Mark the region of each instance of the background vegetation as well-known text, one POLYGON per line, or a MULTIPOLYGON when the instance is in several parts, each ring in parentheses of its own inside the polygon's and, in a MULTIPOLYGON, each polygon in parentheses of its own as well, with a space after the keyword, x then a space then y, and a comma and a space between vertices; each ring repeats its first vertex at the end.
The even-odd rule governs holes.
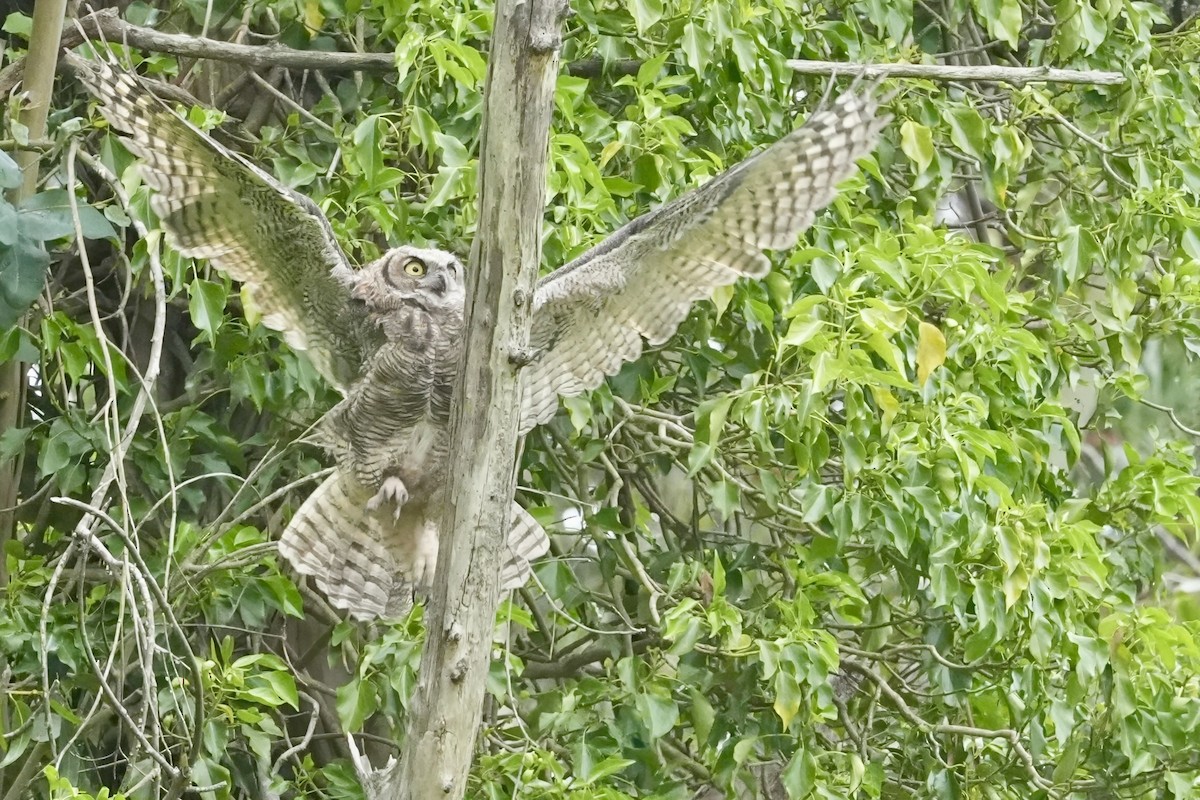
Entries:
MULTIPOLYGON (((532 583, 501 607, 486 720, 470 794, 476 798, 1191 797, 1200 795, 1200 561, 1193 553, 1200 514, 1193 451, 1200 286, 1200 31, 1186 8, 1126 0, 974 1, 572 0, 557 91, 544 235, 547 270, 575 256, 629 219, 705 180, 795 127, 830 83, 793 74, 784 59, 1056 66, 1123 73, 1122 86, 896 81, 886 139, 795 251, 776 255, 777 271, 698 307, 679 334, 527 438, 520 498, 556 536, 532 583)), ((0 456, 20 482, 14 523, 0 533, 0 798, 361 798, 343 730, 379 763, 393 752, 419 660, 421 609, 397 625, 350 625, 277 563, 272 542, 326 463, 301 437, 336 399, 307 364, 243 310, 236 284, 164 248, 135 166, 70 78, 59 82, 37 195, 0 212, 0 360, 30 365, 20 425, 0 432, 0 456)), ((322 204, 340 237, 364 263, 397 242, 430 243, 466 254, 473 234, 477 135, 491 13, 488 5, 434 0, 259 2, 123 2, 128 21, 217 38, 314 50, 395 52, 395 73, 309 73, 198 62, 116 47, 144 75, 182 86, 229 117, 196 107, 187 112, 322 204)), ((8 16, 5 64, 22 57, 29 18, 8 16)), ((8 108, 7 145, 24 145, 13 99, 8 108)), ((15 166, 0 156, 0 186, 19 183, 15 166)))

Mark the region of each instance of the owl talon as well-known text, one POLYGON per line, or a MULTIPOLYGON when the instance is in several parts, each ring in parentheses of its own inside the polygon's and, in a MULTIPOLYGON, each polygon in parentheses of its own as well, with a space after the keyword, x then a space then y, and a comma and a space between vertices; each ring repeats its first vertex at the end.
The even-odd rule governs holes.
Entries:
POLYGON ((392 476, 385 478, 376 494, 368 501, 366 506, 367 510, 373 512, 379 510, 385 503, 390 502, 394 504, 393 513, 393 520, 398 519, 405 504, 410 497, 406 486, 400 478, 392 476))

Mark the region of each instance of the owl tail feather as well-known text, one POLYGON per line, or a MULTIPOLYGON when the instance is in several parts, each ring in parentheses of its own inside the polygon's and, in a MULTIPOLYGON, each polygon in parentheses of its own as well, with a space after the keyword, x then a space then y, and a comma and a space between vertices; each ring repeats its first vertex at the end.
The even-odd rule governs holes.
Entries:
POLYGON ((333 606, 347 610, 352 617, 363 620, 404 615, 412 606, 413 580, 400 568, 388 547, 389 534, 379 515, 365 511, 370 495, 359 490, 355 482, 343 480, 336 470, 306 500, 294 516, 279 541, 279 551, 299 573, 312 577, 333 606))
POLYGON ((544 530, 532 516, 515 501, 512 506, 512 514, 510 528, 506 544, 507 552, 501 571, 501 590, 520 589, 528 580, 531 574, 531 562, 545 554, 549 549, 550 542, 544 530))
MULTIPOLYGON (((372 495, 335 471, 310 495, 292 519, 279 542, 279 552, 303 575, 311 576, 333 606, 346 610, 351 617, 361 620, 404 617, 410 611, 417 591, 430 585, 437 558, 438 530, 416 514, 403 514, 395 521, 388 511, 372 512, 365 509, 372 495)), ((530 576, 530 561, 544 554, 550 546, 546 533, 524 509, 514 503, 501 578, 502 589, 520 588, 530 576)))

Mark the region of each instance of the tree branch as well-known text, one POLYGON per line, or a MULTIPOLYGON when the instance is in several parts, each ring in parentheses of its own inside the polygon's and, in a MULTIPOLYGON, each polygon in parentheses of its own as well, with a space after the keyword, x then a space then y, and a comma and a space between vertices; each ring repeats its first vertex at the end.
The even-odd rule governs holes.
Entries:
POLYGON ((1116 72, 1083 71, 1042 67, 1021 67, 924 64, 853 64, 838 62, 799 60, 787 60, 787 65, 797 73, 815 75, 859 75, 870 78, 883 76, 917 78, 939 81, 979 81, 1005 83, 1020 85, 1033 82, 1109 85, 1123 84, 1126 80, 1125 76, 1116 72))
MULTIPOLYGON (((60 47, 73 48, 90 39, 101 38, 111 42, 123 43, 141 49, 194 58, 202 58, 260 68, 283 67, 291 69, 336 72, 356 71, 382 73, 396 71, 393 53, 330 52, 310 50, 299 50, 276 44, 244 45, 203 37, 164 32, 130 23, 118 16, 116 9, 102 9, 79 19, 77 27, 64 31, 60 47)), ((622 59, 608 63, 598 56, 591 56, 567 66, 565 71, 577 77, 594 78, 607 73, 623 75, 636 73, 642 62, 636 59, 622 59)), ((23 78, 26 61, 22 58, 0 72, 0 96, 7 96, 23 78)))
MULTIPOLYGON (((209 59, 262 68, 277 67, 304 70, 385 72, 395 70, 393 53, 326 52, 311 50, 299 50, 276 44, 254 45, 237 44, 209 38, 164 32, 151 28, 134 25, 120 18, 113 9, 105 9, 79 19, 80 26, 89 38, 101 37, 111 42, 125 43, 138 48, 188 57, 209 59)), ((62 43, 68 47, 82 43, 83 37, 77 29, 62 43)))
MULTIPOLYGON (((549 662, 541 662, 527 661, 521 676, 526 679, 563 678, 576 675, 585 667, 601 662, 608 658, 616 658, 623 654, 614 655, 614 647, 604 642, 599 642, 568 656, 558 657, 549 662)), ((639 654, 661 642, 657 637, 646 637, 633 641, 630 648, 633 653, 639 654)))

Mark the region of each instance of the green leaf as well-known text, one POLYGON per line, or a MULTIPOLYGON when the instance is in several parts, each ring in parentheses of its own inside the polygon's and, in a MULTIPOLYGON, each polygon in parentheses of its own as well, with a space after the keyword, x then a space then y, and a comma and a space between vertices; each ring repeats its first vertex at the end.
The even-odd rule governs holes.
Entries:
POLYGON ((275 575, 264 579, 264 583, 268 590, 277 608, 290 617, 303 618, 303 601, 298 590, 291 580, 282 575, 275 575))
MULTIPOLYGON (((21 173, 17 164, 6 152, 0 151, 0 188, 5 189, 15 188, 21 184, 21 173)), ((17 15, 10 15, 10 18, 17 15)))
POLYGON ((716 718, 716 712, 712 704, 699 692, 693 689, 690 696, 691 701, 689 709, 691 720, 696 733, 697 741, 703 744, 708 740, 716 718))
POLYGON ((705 488, 711 499, 714 507, 723 520, 731 520, 740 507, 740 491, 737 485, 730 481, 722 479, 710 484, 706 484, 705 488))
POLYGON ((663 0, 628 0, 629 9, 634 19, 638 34, 644 36, 649 28, 663 18, 663 0))
POLYGON ((11 427, 0 433, 0 464, 7 462, 22 452, 30 436, 33 432, 33 428, 23 428, 11 427))
MULTIPOLYGON (((7 16, 3 24, 2 29, 5 33, 13 34, 27 40, 31 37, 32 31, 32 18, 22 13, 14 11, 7 16)), ((9 185, 0 184, 4 188, 12 188, 17 184, 9 185)))
POLYGON ((45 284, 47 270, 50 264, 50 258, 39 242, 21 235, 13 246, 0 246, 0 330, 12 327, 35 300, 45 284))
POLYGON ((991 36, 1005 42, 1014 49, 1018 47, 1020 30, 1022 25, 1022 11, 1019 0, 974 0, 974 6, 979 10, 981 18, 991 36))
POLYGON ((794 800, 809 797, 816 785, 817 766, 815 761, 807 749, 799 748, 790 760, 780 776, 789 797, 794 800))
POLYGON ((678 721, 678 707, 672 697, 652 692, 642 692, 637 694, 635 702, 637 710, 651 737, 656 739, 664 736, 672 730, 678 721))
POLYGON ((455 42, 443 39, 436 39, 429 42, 429 49, 440 71, 449 76, 457 85, 472 89, 482 80, 486 71, 486 65, 475 50, 455 42))
POLYGON ((15 119, 9 122, 9 128, 13 138, 18 145, 29 145, 30 142, 28 125, 15 119))
POLYGON ((362 120, 355 128, 353 136, 355 159, 362 171, 364 177, 369 185, 374 184, 384 165, 382 144, 383 140, 383 120, 377 115, 370 115, 362 120))
POLYGON ((370 681, 365 679, 355 678, 351 682, 340 687, 336 691, 336 704, 339 717, 345 729, 353 731, 360 730, 367 718, 374 714, 378 706, 378 701, 376 689, 370 681))
POLYGON ((976 109, 965 107, 954 107, 946 116, 946 120, 950 127, 951 141, 965 153, 976 158, 983 158, 987 152, 988 146, 986 141, 987 127, 982 117, 976 109))
POLYGON ((10 246, 15 245, 21 235, 17 212, 10 204, 0 199, 0 246, 10 246))
POLYGON ((251 680, 257 682, 264 682, 266 686, 250 687, 251 694, 259 699, 272 698, 265 701, 272 705, 288 704, 295 709, 299 710, 299 698, 294 678, 290 674, 280 671, 268 671, 252 676, 251 680))
MULTIPOLYGON (((35 194, 18 208, 19 228, 25 236, 42 241, 48 241, 75 235, 75 229, 71 197, 65 189, 52 189, 35 194)), ((112 225, 101 212, 81 200, 76 200, 75 208, 78 213, 81 230, 85 238, 94 239, 116 238, 116 232, 112 225)))
POLYGON ((726 417, 734 399, 732 395, 724 395, 713 400, 702 403, 695 412, 697 427, 694 439, 695 444, 689 456, 689 474, 694 475, 711 461, 717 451, 726 417))
POLYGON ((1019 0, 1001 0, 999 14, 993 24, 988 27, 997 38, 1007 42, 1013 48, 1018 47, 1020 31, 1023 23, 1023 12, 1019 0))
POLYGON ((637 83, 642 86, 653 85, 658 75, 661 71, 666 61, 668 54, 664 52, 643 62, 639 68, 636 77, 637 83))
POLYGON ((437 135, 441 133, 440 127, 428 111, 418 106, 414 106, 409 109, 409 124, 408 128, 412 137, 427 151, 434 152, 439 147, 437 135))
POLYGON ((444 166, 451 168, 458 168, 466 166, 470 160, 470 155, 466 147, 458 138, 438 132, 433 135, 441 153, 441 161, 444 166))
POLYGON ((1067 232, 1060 242, 1059 247, 1061 257, 1060 264, 1062 271, 1069 282, 1075 282, 1085 277, 1091 273, 1098 253, 1098 246, 1094 237, 1090 232, 1078 225, 1073 225, 1067 232))
POLYGON ((826 324, 824 320, 818 318, 798 319, 792 320, 787 331, 780 344, 791 347, 798 347, 806 344, 824 328, 826 324))
POLYGON ((425 34, 419 27, 413 26, 404 31, 396 45, 394 53, 394 61, 396 65, 398 74, 396 79, 397 85, 403 85, 410 71, 415 64, 421 51, 425 34))
POLYGON ((614 755, 605 758, 599 762, 591 765, 579 781, 573 785, 583 787, 592 785, 606 778, 619 773, 636 762, 632 760, 618 757, 614 755))
POLYGON ((14 358, 19 361, 28 363, 37 361, 40 355, 39 350, 30 333, 19 327, 13 327, 5 331, 0 331, 0 365, 14 358))
POLYGON ((202 279, 197 279, 189 285, 189 312, 193 323, 199 329, 210 344, 215 342, 215 335, 224 322, 224 312, 227 296, 225 285, 202 279))
POLYGON ((78 454, 87 449, 87 444, 78 433, 62 420, 58 420, 51 427, 51 433, 44 443, 39 456, 39 473, 43 478, 60 472, 75 461, 78 454))
POLYGON ((1091 55, 1103 44, 1108 35, 1108 26, 1104 17, 1087 2, 1080 2, 1076 4, 1079 27, 1083 40, 1088 44, 1084 51, 1086 55, 1091 55))
POLYGON ((916 165, 918 174, 929 168, 934 156, 932 134, 929 128, 912 120, 905 120, 901 127, 901 147, 906 156, 916 165))
POLYGON ((682 47, 687 67, 695 73, 702 74, 707 67, 713 52, 713 42, 711 34, 702 27, 690 21, 683 28, 682 47))
POLYGON ((872 298, 867 301, 867 305, 859 313, 859 321, 862 328, 868 332, 881 334, 889 337, 903 329, 908 313, 906 309, 892 305, 882 300, 872 298))

